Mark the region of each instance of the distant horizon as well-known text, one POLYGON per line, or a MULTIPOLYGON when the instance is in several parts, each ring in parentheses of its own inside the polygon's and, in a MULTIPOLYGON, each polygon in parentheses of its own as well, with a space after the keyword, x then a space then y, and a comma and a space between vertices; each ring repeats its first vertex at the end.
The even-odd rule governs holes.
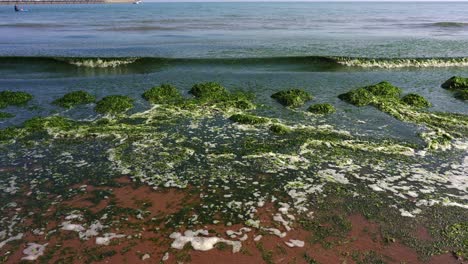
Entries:
POLYGON ((468 0, 451 0, 447 1, 441 0, 143 0, 143 2, 158 2, 162 3, 185 2, 200 2, 200 3, 204 2, 208 3, 237 2, 285 2, 283 3, 292 2, 348 2, 403 2, 437 2, 441 3, 460 2, 468 2, 468 0))

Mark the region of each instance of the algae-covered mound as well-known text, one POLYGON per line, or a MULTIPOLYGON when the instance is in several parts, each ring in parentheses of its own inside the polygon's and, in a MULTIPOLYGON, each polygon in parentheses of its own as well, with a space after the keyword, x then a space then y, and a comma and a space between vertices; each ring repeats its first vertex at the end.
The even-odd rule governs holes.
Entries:
POLYGON ((52 103, 65 108, 71 108, 75 106, 83 104, 87 104, 95 102, 95 97, 87 92, 85 91, 74 91, 64 95, 64 96, 54 101, 55 102, 52 103))
POLYGON ((292 89, 288 90, 282 91, 272 94, 271 97, 276 100, 283 105, 289 107, 297 107, 301 106, 307 102, 308 101, 313 99, 313 96, 306 92, 306 91, 298 89, 292 89))
POLYGON ((322 114, 322 115, 326 114, 330 114, 335 112, 336 111, 334 106, 330 104, 326 103, 322 103, 324 104, 317 104, 311 105, 308 109, 309 112, 316 114, 322 114))
POLYGON ((252 101, 254 97, 252 93, 241 91, 240 90, 232 92, 227 91, 224 87, 217 83, 213 82, 208 82, 206 83, 201 83, 195 84, 189 92, 190 93, 195 96, 195 100, 188 100, 187 102, 188 104, 207 105, 221 109, 227 110, 234 108, 243 110, 254 109, 255 105, 252 101))
POLYGON ((14 117, 15 115, 8 113, 4 112, 0 112, 0 119, 5 119, 14 117))
POLYGON ((35 117, 28 120, 24 122, 23 127, 29 132, 37 132, 49 129, 57 129, 60 131, 66 131, 73 127, 75 125, 75 121, 59 116, 52 116, 50 117, 35 117))
POLYGON ((402 90, 401 88, 397 87, 386 81, 384 81, 377 84, 369 86, 363 87, 370 92, 375 96, 384 97, 400 97, 402 90))
POLYGON ((422 96, 417 94, 411 93, 406 95, 400 100, 403 102, 408 105, 419 108, 431 107, 431 103, 428 101, 422 96))
POLYGON ((264 118, 248 114, 233 114, 229 119, 235 122, 243 124, 247 124, 251 125, 267 123, 269 121, 265 118, 264 118))
POLYGON ((209 82, 205 83, 199 83, 194 85, 189 92, 191 94, 198 98, 209 99, 216 99, 225 97, 228 93, 226 89, 221 85, 219 83, 213 82, 209 82))
POLYGON ((373 95, 367 89, 363 88, 359 88, 350 91, 346 93, 338 95, 338 98, 342 100, 352 104, 356 106, 365 106, 371 103, 373 99, 373 95))
POLYGON ((464 89, 466 90, 461 90, 456 92, 455 94, 455 98, 462 100, 468 100, 468 89, 464 89))
POLYGON ((175 86, 168 84, 163 84, 159 86, 156 86, 144 92, 142 96, 143 98, 153 104, 165 104, 177 102, 181 100, 182 96, 179 91, 175 86))
POLYGON ((367 86, 355 89, 343 94, 341 94, 337 97, 342 100, 352 104, 356 106, 365 106, 371 103, 374 99, 374 97, 385 98, 398 98, 403 91, 399 88, 386 81, 384 81, 373 85, 367 86))
POLYGON ((127 96, 117 95, 110 95, 112 96, 107 96, 103 98, 99 101, 97 103, 95 109, 96 112, 104 114, 116 114, 123 113, 127 111, 132 108, 133 108, 133 99, 127 96))
POLYGON ((283 125, 279 124, 274 124, 270 126, 269 130, 276 134, 280 134, 281 135, 286 134, 292 131, 291 130, 291 129, 283 125))
POLYGON ((445 89, 456 90, 468 89, 468 78, 459 77, 457 76, 453 76, 442 84, 441 87, 445 89))
POLYGON ((18 92, 8 91, 9 90, 0 92, 0 108, 4 108, 10 105, 15 105, 17 106, 24 105, 34 97, 30 94, 25 92, 18 92))

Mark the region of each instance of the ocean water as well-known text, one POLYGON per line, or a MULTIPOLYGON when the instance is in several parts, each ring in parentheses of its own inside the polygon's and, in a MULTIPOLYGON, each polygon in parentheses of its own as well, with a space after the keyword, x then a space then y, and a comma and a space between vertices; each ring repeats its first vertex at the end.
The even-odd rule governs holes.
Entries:
POLYGON ((30 12, 15 13, 12 6, 0 6, 0 56, 96 56, 119 57, 123 56, 192 58, 235 57, 323 56, 394 57, 451 57, 466 56, 468 33, 467 3, 443 2, 437 3, 209 3, 144 3, 140 5, 123 4, 105 5, 37 5, 25 6, 30 12))
POLYGON ((358 108, 338 100, 337 95, 354 88, 387 80, 404 89, 405 93, 416 92, 426 97, 434 104, 430 111, 468 112, 468 104, 454 98, 451 92, 440 88, 440 84, 453 75, 468 76, 468 3, 425 3, 158 3, 98 5, 27 5, 28 12, 14 13, 12 6, 0 6, 0 90, 20 90, 32 93, 35 97, 30 108, 10 107, 4 111, 15 113, 17 117, 0 121, 0 127, 20 124, 33 116, 43 116, 56 113, 79 119, 90 119, 96 116, 91 105, 63 111, 49 103, 70 91, 84 89, 100 97, 112 94, 125 94, 137 99, 135 112, 150 108, 141 97, 142 91, 161 83, 173 83, 186 93, 195 82, 218 81, 230 89, 251 90, 265 107, 258 110, 262 114, 303 122, 311 122, 295 112, 287 111, 271 99, 270 95, 279 90, 295 87, 303 88, 315 96, 314 102, 328 102, 337 106, 337 114, 324 118, 324 122, 365 135, 401 138, 417 141, 419 130, 413 125, 401 122, 371 107, 358 108))

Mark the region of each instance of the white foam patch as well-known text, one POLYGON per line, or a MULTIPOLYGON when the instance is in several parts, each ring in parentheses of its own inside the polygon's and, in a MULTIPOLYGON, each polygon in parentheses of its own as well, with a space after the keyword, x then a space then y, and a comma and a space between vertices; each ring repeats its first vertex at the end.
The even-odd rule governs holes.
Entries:
POLYGON ((175 239, 171 245, 172 248, 180 249, 184 248, 185 244, 190 243, 195 250, 204 251, 212 250, 217 243, 224 243, 232 246, 232 252, 236 253, 240 251, 242 244, 238 241, 232 241, 217 237, 204 237, 199 235, 208 236, 208 230, 200 230, 194 231, 186 230, 183 235, 179 232, 175 232, 170 235, 170 238, 175 239))
POLYGON ((49 243, 42 245, 34 243, 28 243, 28 247, 27 248, 23 250, 23 254, 27 255, 26 256, 21 258, 23 260, 28 260, 32 261, 36 260, 41 256, 44 254, 45 249, 48 244, 49 243))
POLYGON ((119 238, 123 238, 126 236, 122 234, 108 233, 107 233, 102 236, 104 237, 97 237, 96 240, 96 244, 99 245, 109 245, 112 239, 119 238))
POLYGON ((304 241, 291 239, 288 241, 284 243, 289 247, 293 248, 294 247, 304 247, 305 243, 304 241))

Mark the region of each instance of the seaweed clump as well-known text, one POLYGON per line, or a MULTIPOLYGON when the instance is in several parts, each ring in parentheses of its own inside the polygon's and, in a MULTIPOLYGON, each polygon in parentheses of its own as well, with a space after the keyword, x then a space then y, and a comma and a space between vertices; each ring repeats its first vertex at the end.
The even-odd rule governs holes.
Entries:
POLYGON ((221 109, 225 109, 234 108, 243 110, 254 109, 255 107, 254 103, 252 103, 252 99, 254 98, 253 94, 241 91, 230 92, 226 90, 223 86, 218 83, 214 82, 209 82, 205 83, 199 83, 194 85, 189 92, 197 98, 194 101, 190 101, 198 104, 214 106, 221 109))
POLYGON ((256 124, 263 124, 268 122, 269 121, 265 118, 260 117, 248 114, 235 114, 228 118, 232 121, 243 124, 255 125, 256 124))
POLYGON ((373 85, 367 86, 355 89, 343 94, 341 94, 337 97, 340 99, 356 106, 364 106, 368 105, 373 102, 376 97, 384 99, 399 98, 402 92, 401 88, 399 88, 386 81, 384 81, 373 85))
POLYGON ((316 114, 322 114, 322 115, 334 113, 336 110, 334 106, 330 104, 326 103, 322 103, 324 104, 317 104, 311 105, 308 109, 309 112, 316 114))
POLYGON ((400 97, 402 90, 401 88, 397 87, 386 81, 383 81, 379 83, 374 85, 363 87, 366 89, 370 92, 375 96, 384 97, 400 97))
POLYGON ((228 95, 227 91, 223 86, 218 83, 214 82, 208 82, 206 83, 199 83, 194 85, 189 92, 191 94, 198 98, 209 99, 213 100, 214 99, 221 99, 228 95))
POLYGON ((0 112, 0 119, 3 119, 12 118, 16 115, 12 115, 14 114, 4 112, 0 112))
POLYGON ((306 103, 308 101, 312 100, 313 98, 314 97, 305 91, 300 89, 289 89, 291 90, 280 91, 271 95, 272 98, 276 100, 283 105, 287 107, 299 107, 306 103))
POLYGON ((8 91, 9 90, 0 92, 0 108, 4 108, 10 105, 14 105, 18 106, 23 105, 30 101, 33 97, 31 94, 24 92, 18 92, 8 91))
POLYGON ((457 90, 468 89, 468 78, 465 78, 457 76, 453 76, 442 84, 441 87, 445 89, 453 90, 457 90))
POLYGON ((83 104, 87 104, 95 102, 96 98, 92 95, 85 91, 74 91, 66 94, 62 97, 54 101, 55 102, 52 103, 65 108, 70 108, 83 104))
POLYGON ((359 88, 350 91, 346 93, 338 95, 339 100, 340 99, 356 106, 365 106, 370 104, 373 100, 373 96, 367 89, 363 88, 359 88))
POLYGON ((133 104, 134 100, 131 98, 127 96, 119 95, 110 95, 112 96, 107 96, 98 101, 95 108, 95 111, 102 114, 118 114, 123 113, 133 108, 133 104))
POLYGON ((274 124, 270 126, 269 130, 274 133, 277 134, 282 135, 287 134, 292 131, 287 127, 283 125, 279 124, 274 124))
POLYGON ((468 89, 464 89, 466 90, 461 90, 456 92, 455 94, 455 98, 462 100, 468 100, 468 89))
POLYGON ((430 107, 431 105, 431 103, 422 96, 417 94, 411 93, 402 97, 401 101, 406 104, 413 107, 422 108, 430 107))
POLYGON ((176 87, 172 85, 168 84, 163 84, 159 86, 156 86, 144 92, 142 96, 143 98, 153 104, 165 104, 174 103, 179 101, 183 99, 180 93, 176 87))

